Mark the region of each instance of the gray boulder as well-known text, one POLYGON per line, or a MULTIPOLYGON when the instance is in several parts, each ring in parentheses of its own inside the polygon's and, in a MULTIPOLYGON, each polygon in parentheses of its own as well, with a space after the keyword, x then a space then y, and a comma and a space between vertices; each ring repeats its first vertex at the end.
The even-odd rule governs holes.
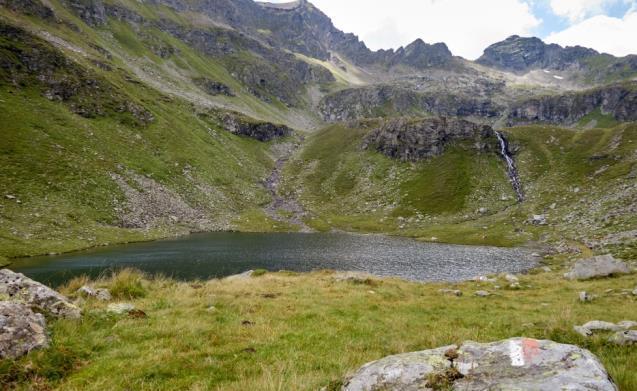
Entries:
POLYGON ((564 278, 571 280, 585 280, 597 277, 604 277, 619 274, 626 274, 630 273, 630 269, 627 264, 614 258, 613 256, 608 254, 609 255, 603 255, 577 261, 570 272, 564 274, 564 278))
POLYGON ((476 291, 474 294, 479 297, 487 297, 491 295, 492 294, 487 291, 481 290, 480 291, 476 291))
POLYGON ((610 322, 594 320, 595 321, 590 321, 581 326, 585 328, 592 331, 617 331, 625 329, 620 326, 610 322))
POLYGON ((95 289, 91 287, 85 285, 78 289, 77 293, 82 296, 87 297, 92 297, 100 301, 109 301, 112 299, 112 295, 108 289, 98 288, 95 289))
POLYGON ((593 335, 593 332, 590 330, 582 326, 577 326, 577 325, 573 327, 574 331, 581 335, 585 337, 589 337, 593 335))
POLYGON ((107 312, 119 315, 131 312, 131 311, 135 310, 135 306, 129 303, 112 303, 107 306, 107 312))
POLYGON ((396 390, 407 391, 444 389, 470 391, 487 390, 583 390, 614 391, 618 390, 599 360, 589 351, 573 345, 558 344, 552 341, 521 338, 514 338, 507 340, 485 344, 466 342, 459 347, 451 346, 436 349, 391 356, 366 364, 345 381, 342 390, 347 391, 396 390))
POLYGON ((462 291, 458 290, 450 289, 440 289, 439 292, 444 295, 455 296, 459 297, 463 295, 462 291))
POLYGON ((620 322, 616 324, 610 322, 595 320, 594 321, 590 321, 580 326, 577 325, 573 327, 574 331, 585 337, 591 337, 595 331, 602 331, 607 332, 609 331, 616 332, 619 334, 632 328, 637 327, 637 322, 625 320, 620 322))
POLYGON ((336 272, 331 276, 333 280, 340 282, 344 282, 361 283, 361 284, 373 281, 378 279, 378 277, 368 273, 355 271, 340 271, 336 272))
POLYGON ((36 349, 48 347, 49 340, 46 330, 46 321, 42 314, 34 313, 27 305, 5 301, 0 301, 0 359, 12 359, 20 357, 36 349))
POLYGON ((3 268, 0 272, 0 299, 15 302, 26 304, 37 312, 44 312, 54 317, 76 319, 81 316, 81 312, 79 308, 70 302, 67 298, 50 288, 27 277, 22 274, 3 268))
POLYGON ((633 321, 624 320, 624 321, 619 322, 616 324, 626 330, 637 327, 637 322, 633 321))
POLYGON ((637 344, 637 331, 633 330, 628 330, 624 331, 620 331, 613 335, 609 340, 611 342, 621 346, 632 345, 637 344))
POLYGON ((229 281, 234 281, 247 280, 251 278, 254 271, 252 270, 248 270, 248 271, 238 274, 229 276, 224 278, 224 280, 229 281))

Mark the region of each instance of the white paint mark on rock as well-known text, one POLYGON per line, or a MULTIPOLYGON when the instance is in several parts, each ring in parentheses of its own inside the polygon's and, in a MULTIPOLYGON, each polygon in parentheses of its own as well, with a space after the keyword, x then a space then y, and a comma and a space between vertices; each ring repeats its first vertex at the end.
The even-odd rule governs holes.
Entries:
POLYGON ((515 367, 520 367, 525 365, 524 354, 523 348, 519 340, 510 340, 509 343, 509 349, 510 353, 509 353, 511 360, 511 365, 515 367))

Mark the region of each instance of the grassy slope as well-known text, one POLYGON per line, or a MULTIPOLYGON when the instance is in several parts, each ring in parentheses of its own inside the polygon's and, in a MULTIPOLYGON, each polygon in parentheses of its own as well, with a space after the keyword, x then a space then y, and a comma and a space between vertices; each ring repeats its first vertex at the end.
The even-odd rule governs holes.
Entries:
MULTIPOLYGON (((0 121, 3 133, 0 142, 0 174, 3 183, 0 204, 0 256, 7 257, 22 255, 64 251, 107 243, 154 238, 184 231, 182 227, 162 228, 150 231, 122 230, 113 226, 117 221, 113 200, 123 201, 123 196, 109 176, 111 172, 123 173, 129 171, 148 176, 178 193, 190 204, 203 209, 220 225, 230 224, 244 213, 251 214, 270 198, 259 183, 273 167, 268 144, 232 135, 220 129, 219 125, 199 117, 192 105, 178 98, 170 98, 145 85, 130 81, 131 75, 124 60, 125 56, 153 56, 144 48, 142 53, 134 53, 133 48, 144 47, 133 34, 114 42, 85 27, 86 38, 61 25, 46 26, 48 30, 89 56, 80 55, 70 49, 64 53, 132 101, 141 103, 156 118, 149 126, 133 126, 122 121, 120 115, 107 113, 92 119, 84 118, 70 112, 64 104, 46 100, 36 87, 0 86, 0 121), (88 45, 95 42, 111 49, 116 54, 110 62, 88 45), (113 69, 107 72, 92 64, 91 57, 112 63, 113 69), (192 179, 187 178, 182 172, 187 166, 192 174, 192 179), (5 198, 7 194, 16 196, 19 201, 5 198), (215 192, 203 191, 199 186, 211 188, 215 192)), ((182 47, 184 66, 207 70, 206 76, 218 76, 213 65, 207 68, 201 65, 207 60, 182 47)), ((36 26, 45 23, 16 15, 9 15, 9 20, 21 25, 36 26)), ((267 218, 259 217, 259 224, 268 224, 267 218)), ((240 94, 237 100, 253 99, 240 94)))
MULTIPOLYGON (((620 295, 622 289, 633 289, 637 283, 636 275, 585 282, 567 282, 560 277, 561 267, 554 266, 555 272, 521 276, 521 290, 500 289, 490 298, 474 297, 473 292, 479 289, 493 290, 493 284, 468 282, 452 286, 465 292, 463 298, 443 296, 437 291, 447 284, 422 284, 393 280, 351 282, 335 281, 330 271, 299 275, 281 272, 252 278, 246 281, 220 281, 180 283, 164 279, 140 282, 134 274, 126 273, 112 281, 102 281, 97 284, 109 287, 124 300, 130 301, 148 314, 148 319, 133 319, 122 316, 109 316, 104 311, 105 304, 91 301, 83 304, 85 315, 82 321, 51 321, 53 343, 50 349, 33 353, 17 361, 0 361, 0 382, 12 382, 20 389, 53 387, 60 390, 131 389, 315 390, 328 385, 336 386, 343 375, 366 362, 391 354, 426 349, 469 340, 486 342, 517 336, 524 336, 580 345, 597 354, 622 390, 637 390, 637 358, 632 347, 616 347, 605 342, 603 334, 586 340, 574 332, 572 326, 596 319, 618 322, 637 312, 637 297, 620 295), (577 301, 577 292, 582 290, 601 295, 595 302, 583 304, 577 301), (127 294, 145 295, 131 300, 127 294)), ((69 293, 86 281, 78 280, 65 289, 69 293)))
MULTIPOLYGON (((305 150, 288 168, 288 191, 303 189, 299 197, 313 214, 310 224, 319 229, 333 227, 347 230, 384 231, 427 239, 432 237, 451 242, 509 245, 539 238, 543 232, 556 236, 568 233, 572 238, 580 234, 590 234, 599 227, 586 227, 563 219, 566 215, 604 198, 610 191, 632 183, 628 175, 636 167, 637 125, 625 124, 605 129, 576 130, 539 126, 513 128, 506 131, 513 146, 519 148, 516 159, 527 198, 524 203, 517 205, 506 175, 504 164, 496 154, 478 153, 459 147, 452 147, 442 156, 416 164, 393 161, 374 152, 361 150, 360 144, 368 129, 333 126, 312 136, 305 150), (534 227, 526 223, 532 214, 549 214, 550 227, 534 227), (475 212, 485 206, 489 211, 485 217, 475 212), (556 209, 549 208, 555 202, 556 209)), ((631 217, 618 215, 613 225, 606 230, 597 230, 597 234, 618 230, 626 231, 637 228, 631 217)), ((601 202, 601 207, 594 212, 599 219, 630 201, 632 189, 619 203, 601 202)))
MULTIPOLYGON (((177 104, 156 105, 156 123, 146 128, 131 129, 109 119, 88 120, 69 113, 60 104, 52 103, 29 91, 17 91, 13 94, 1 94, 6 104, 0 114, 0 121, 7 124, 1 146, 1 174, 4 179, 4 192, 17 196, 21 203, 2 198, 2 222, 0 230, 4 242, 3 251, 4 255, 32 254, 44 251, 62 251, 66 249, 122 239, 130 235, 132 240, 145 237, 144 232, 122 232, 107 225, 116 223, 113 197, 123 198, 109 176, 109 172, 122 172, 120 165, 139 174, 147 175, 184 195, 193 205, 199 204, 213 212, 220 207, 213 204, 224 202, 223 207, 237 213, 244 209, 267 201, 267 196, 257 182, 268 173, 272 163, 267 154, 268 145, 231 135, 217 128, 213 134, 206 129, 212 125, 202 121, 177 104), (196 184, 205 184, 217 189, 219 194, 199 194, 196 184), (186 179, 182 171, 188 164, 196 177, 194 182, 186 179), (221 195, 224 199, 212 199, 221 195)), ((220 210, 219 216, 228 213, 220 210)))

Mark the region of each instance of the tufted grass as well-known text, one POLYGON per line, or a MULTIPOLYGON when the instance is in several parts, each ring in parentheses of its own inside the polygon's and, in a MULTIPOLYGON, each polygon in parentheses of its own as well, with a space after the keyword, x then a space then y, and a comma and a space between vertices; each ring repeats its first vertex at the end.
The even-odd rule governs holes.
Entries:
MULTIPOLYGON (((220 280, 180 282, 161 277, 141 279, 147 295, 130 301, 149 315, 144 319, 108 315, 104 310, 106 304, 91 300, 83 302, 84 318, 80 321, 51 321, 52 347, 13 362, 0 360, 0 380, 10 388, 75 390, 108 389, 170 390, 175 389, 208 390, 315 390, 325 386, 337 386, 344 375, 365 363, 391 354, 426 349, 469 340, 487 342, 517 336, 523 336, 579 345, 590 350, 598 356, 622 390, 637 390, 637 356, 633 347, 617 347, 605 342, 606 334, 585 339, 572 331, 572 326, 596 319, 614 322, 634 318, 637 313, 637 297, 620 295, 622 289, 633 289, 637 283, 637 275, 583 282, 567 282, 560 277, 564 270, 556 260, 551 273, 534 272, 521 277, 522 290, 494 289, 491 283, 424 284, 394 279, 349 281, 335 281, 334 272, 322 271, 306 274, 279 272, 239 281, 220 280), (601 296, 596 300, 585 304, 578 302, 577 293, 582 289, 601 296), (463 297, 441 296, 439 288, 461 289, 463 297), (473 292, 481 289, 491 290, 496 295, 486 298, 473 297, 473 292)), ((118 274, 101 278, 95 285, 114 288, 123 277, 118 274)), ((65 287, 67 292, 76 288, 76 284, 65 287)), ((131 271, 124 271, 125 276, 136 275, 131 271)), ((497 284, 506 287, 505 281, 500 279, 497 284)))

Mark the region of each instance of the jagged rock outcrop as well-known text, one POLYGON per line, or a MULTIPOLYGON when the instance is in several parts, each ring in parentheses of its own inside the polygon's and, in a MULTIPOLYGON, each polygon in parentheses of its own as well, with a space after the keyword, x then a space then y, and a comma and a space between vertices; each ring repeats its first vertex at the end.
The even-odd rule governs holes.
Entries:
POLYGON ((556 44, 547 44, 538 38, 534 37, 522 37, 514 35, 509 37, 505 40, 494 44, 485 49, 484 53, 476 62, 484 65, 506 70, 517 72, 524 72, 534 68, 562 70, 569 67, 578 66, 582 60, 583 60, 600 54, 594 50, 578 46, 564 48, 556 44))
POLYGON ((603 114, 609 115, 619 121, 632 121, 637 120, 637 82, 611 85, 578 92, 529 98, 522 101, 512 103, 508 115, 509 120, 513 122, 546 122, 560 124, 572 124, 595 110, 599 110, 603 114))
POLYGON ((573 345, 560 344, 552 341, 523 338, 513 338, 507 340, 485 344, 466 342, 459 346, 454 345, 441 348, 391 356, 364 365, 344 382, 342 391, 401 390, 407 391, 426 390, 460 390, 467 391, 490 390, 582 390, 617 391, 618 389, 598 359, 591 352, 573 345))
POLYGON ((64 4, 81 19, 87 24, 91 26, 99 26, 106 23, 106 10, 102 0, 64 0, 64 4))
POLYGON ((465 94, 444 91, 418 92, 401 86, 381 85, 345 89, 323 97, 317 109, 324 120, 332 122, 401 115, 417 113, 450 116, 479 117, 492 120, 505 115, 509 124, 532 123, 540 122, 569 125, 575 123, 587 115, 599 110, 601 114, 610 116, 619 121, 637 121, 637 82, 627 82, 582 91, 531 97, 505 104, 499 103, 491 96, 469 96, 465 94))
POLYGON ((449 119, 443 118, 412 119, 406 118, 391 119, 386 121, 379 127, 366 136, 364 140, 363 148, 376 150, 389 157, 407 161, 414 161, 442 154, 447 145, 456 142, 468 142, 478 150, 486 150, 497 142, 494 138, 495 134, 490 126, 482 125, 459 119, 449 119))
POLYGON ((293 129, 281 124, 275 124, 265 121, 261 121, 247 117, 238 113, 230 112, 214 112, 213 114, 220 122, 225 130, 235 134, 252 138, 264 142, 277 138, 289 136, 293 133, 293 129))
POLYGON ((49 338, 46 331, 46 321, 43 315, 38 313, 34 313, 27 305, 23 304, 4 301, 0 301, 0 359, 14 359, 22 356, 33 350, 49 347, 49 338))
POLYGON ((398 115, 407 115, 415 113, 449 116, 471 116, 489 118, 495 118, 503 111, 503 107, 488 98, 466 96, 445 91, 420 93, 406 88, 389 85, 377 85, 367 87, 346 89, 327 96, 322 99, 318 107, 318 111, 323 119, 330 122, 343 121, 398 115))
POLYGON ((419 69, 434 67, 439 67, 443 66, 451 61, 453 57, 452 53, 444 43, 427 44, 422 39, 418 39, 403 48, 399 48, 390 58, 389 65, 396 65, 400 64, 409 65, 419 69))
POLYGON ((4 39, 0 46, 0 84, 7 84, 15 86, 23 86, 40 87, 42 93, 47 99, 64 102, 72 112, 87 118, 102 116, 109 112, 128 115, 128 122, 140 125, 146 125, 154 120, 153 114, 115 89, 106 81, 91 71, 79 65, 46 42, 19 28, 0 21, 0 34, 4 39))
POLYGON ((202 13, 248 34, 259 37, 273 47, 278 47, 323 60, 329 60, 332 52, 337 52, 359 65, 376 65, 388 67, 400 64, 412 66, 421 69, 431 67, 444 66, 454 59, 444 42, 430 45, 419 39, 404 48, 388 50, 372 51, 354 35, 345 33, 335 27, 329 17, 309 2, 304 0, 279 3, 255 2, 251 0, 203 0, 188 2, 177 0, 155 0, 156 3, 166 5, 179 11, 189 10, 202 13))
POLYGON ((0 6, 5 7, 15 12, 20 12, 25 14, 35 16, 47 20, 53 20, 55 15, 53 11, 48 6, 44 5, 41 1, 37 0, 0 0, 0 6))
POLYGON ((15 273, 8 269, 0 269, 0 299, 13 302, 24 304, 39 312, 43 312, 55 317, 75 319, 81 317, 81 312, 79 308, 70 302, 67 298, 50 288, 27 277, 20 273, 15 273))
POLYGON ((163 31, 167 32, 191 46, 202 53, 220 60, 231 73, 233 77, 245 85, 251 93, 265 101, 269 101, 273 97, 286 104, 292 106, 300 104, 300 92, 304 91, 309 84, 316 83, 329 83, 335 80, 333 75, 326 68, 308 63, 297 59, 293 54, 274 48, 266 46, 257 40, 232 30, 222 28, 196 29, 190 29, 164 19, 153 25, 163 31), (245 51, 254 54, 249 57, 245 51))
POLYGON ((494 44, 488 47, 476 62, 483 65, 506 71, 522 74, 537 69, 565 72, 564 76, 573 81, 586 85, 601 83, 608 83, 609 81, 626 79, 637 71, 637 56, 633 55, 622 57, 617 57, 604 53, 599 53, 592 49, 579 46, 567 47, 562 47, 556 44, 547 44, 535 37, 521 37, 514 35, 503 41, 494 44))
POLYGON ((204 91, 209 94, 213 96, 220 95, 230 96, 234 96, 234 94, 228 86, 222 83, 206 78, 197 78, 192 81, 204 91))

